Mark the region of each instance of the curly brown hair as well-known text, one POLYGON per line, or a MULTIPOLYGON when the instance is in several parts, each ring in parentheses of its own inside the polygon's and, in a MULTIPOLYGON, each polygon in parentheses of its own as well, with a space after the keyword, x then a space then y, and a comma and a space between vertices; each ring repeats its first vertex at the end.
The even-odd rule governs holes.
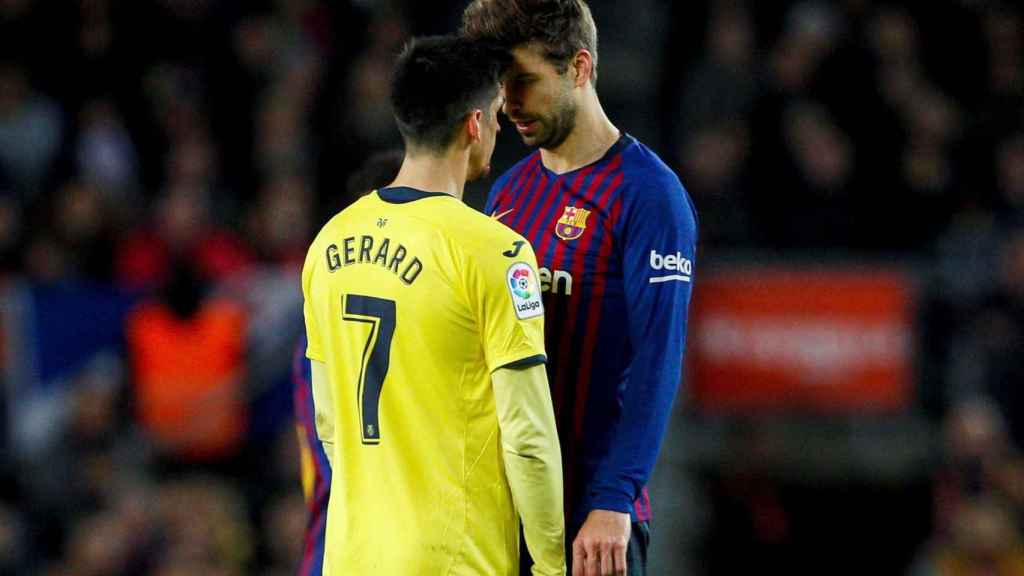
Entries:
POLYGON ((509 49, 525 44, 536 43, 542 47, 545 58, 559 69, 567 65, 580 49, 586 49, 592 56, 591 80, 597 81, 598 46, 597 29, 589 7, 584 0, 473 0, 463 13, 462 22, 462 34, 472 39, 488 41, 509 49))

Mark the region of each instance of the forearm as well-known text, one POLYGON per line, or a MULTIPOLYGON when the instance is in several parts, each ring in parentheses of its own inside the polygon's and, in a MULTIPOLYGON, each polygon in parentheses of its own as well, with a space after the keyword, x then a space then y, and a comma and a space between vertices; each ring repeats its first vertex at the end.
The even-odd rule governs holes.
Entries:
POLYGON ((633 353, 628 370, 628 380, 622 390, 620 419, 615 425, 613 438, 588 487, 588 500, 592 508, 628 512, 650 475, 658 454, 681 376, 689 305, 695 274, 696 250, 696 216, 682 187, 676 181, 665 183, 663 192, 641 196, 645 203, 635 206, 624 225, 624 287, 630 344, 633 353))
POLYGON ((534 575, 564 574, 565 566, 563 496, 561 457, 549 389, 543 365, 536 365, 528 368, 501 368, 492 373, 492 379, 501 434, 503 458, 514 502, 522 520, 525 539, 534 563, 534 575))
MULTIPOLYGON (((625 392, 620 422, 605 458, 600 464, 589 489, 591 508, 630 513, 633 503, 649 479, 657 459, 670 416, 674 399, 678 386, 681 362, 666 360, 656 370, 652 364, 646 371, 635 365, 625 392)), ((638 357, 638 362, 655 362, 649 358, 638 357)))
POLYGON ((593 508, 630 513, 634 501, 649 478, 657 458, 680 381, 684 353, 688 295, 677 291, 664 290, 659 294, 646 293, 652 297, 635 297, 632 302, 631 337, 635 354, 630 363, 628 380, 622 390, 620 417, 607 450, 589 486, 589 500, 593 508))

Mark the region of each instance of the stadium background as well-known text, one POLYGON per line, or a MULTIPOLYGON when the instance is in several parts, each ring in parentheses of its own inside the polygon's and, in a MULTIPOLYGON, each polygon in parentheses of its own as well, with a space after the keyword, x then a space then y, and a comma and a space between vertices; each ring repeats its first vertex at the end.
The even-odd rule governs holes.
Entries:
MULTIPOLYGON (((687 377, 652 484, 655 511, 652 574, 733 574, 755 569, 772 573, 959 574, 1001 566, 1004 574, 1021 574, 1024 477, 1021 383, 1024 342, 1024 42, 1020 7, 988 0, 786 2, 592 1, 600 32, 599 93, 614 123, 655 148, 681 176, 700 210, 701 235, 687 377)), ((291 574, 295 565, 303 519, 288 373, 301 322, 297 271, 310 234, 347 199, 346 181, 369 154, 400 144, 386 103, 389 61, 409 35, 453 31, 463 2, 113 0, 0 0, 0 400, 0 573, 62 575, 291 574)), ((501 171, 525 152, 513 133, 503 133, 493 164, 501 171)), ((488 181, 469 186, 466 201, 480 207, 488 181)))

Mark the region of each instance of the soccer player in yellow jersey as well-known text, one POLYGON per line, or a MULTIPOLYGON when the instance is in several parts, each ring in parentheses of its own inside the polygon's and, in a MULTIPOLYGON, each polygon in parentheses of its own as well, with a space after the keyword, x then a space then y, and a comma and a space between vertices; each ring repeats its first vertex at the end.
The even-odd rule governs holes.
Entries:
POLYGON ((317 431, 333 468, 323 572, 330 575, 517 575, 520 519, 537 575, 565 574, 564 531, 560 453, 544 364, 543 313, 534 252, 521 235, 461 203, 465 181, 486 175, 498 130, 499 79, 508 57, 490 47, 454 37, 435 37, 413 41, 397 59, 392 82, 392 105, 407 151, 394 183, 366 196, 332 218, 319 233, 307 254, 302 282, 317 431))

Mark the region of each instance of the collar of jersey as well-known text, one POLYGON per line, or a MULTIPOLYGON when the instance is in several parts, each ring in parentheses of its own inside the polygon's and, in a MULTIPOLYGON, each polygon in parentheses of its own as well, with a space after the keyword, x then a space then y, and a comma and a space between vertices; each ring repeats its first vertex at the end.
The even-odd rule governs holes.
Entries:
MULTIPOLYGON (((544 166, 543 162, 539 162, 541 167, 549 177, 554 178, 562 177, 569 174, 573 174, 588 167, 598 166, 606 162, 623 149, 635 140, 632 136, 623 131, 620 131, 620 137, 599 159, 591 163, 563 173, 556 173, 544 166)), ((535 154, 541 154, 538 150, 535 154)))
POLYGON ((378 189, 378 195, 383 201, 394 204, 403 204, 430 197, 444 196, 451 197, 449 194, 438 192, 426 192, 408 187, 389 187, 378 189))

